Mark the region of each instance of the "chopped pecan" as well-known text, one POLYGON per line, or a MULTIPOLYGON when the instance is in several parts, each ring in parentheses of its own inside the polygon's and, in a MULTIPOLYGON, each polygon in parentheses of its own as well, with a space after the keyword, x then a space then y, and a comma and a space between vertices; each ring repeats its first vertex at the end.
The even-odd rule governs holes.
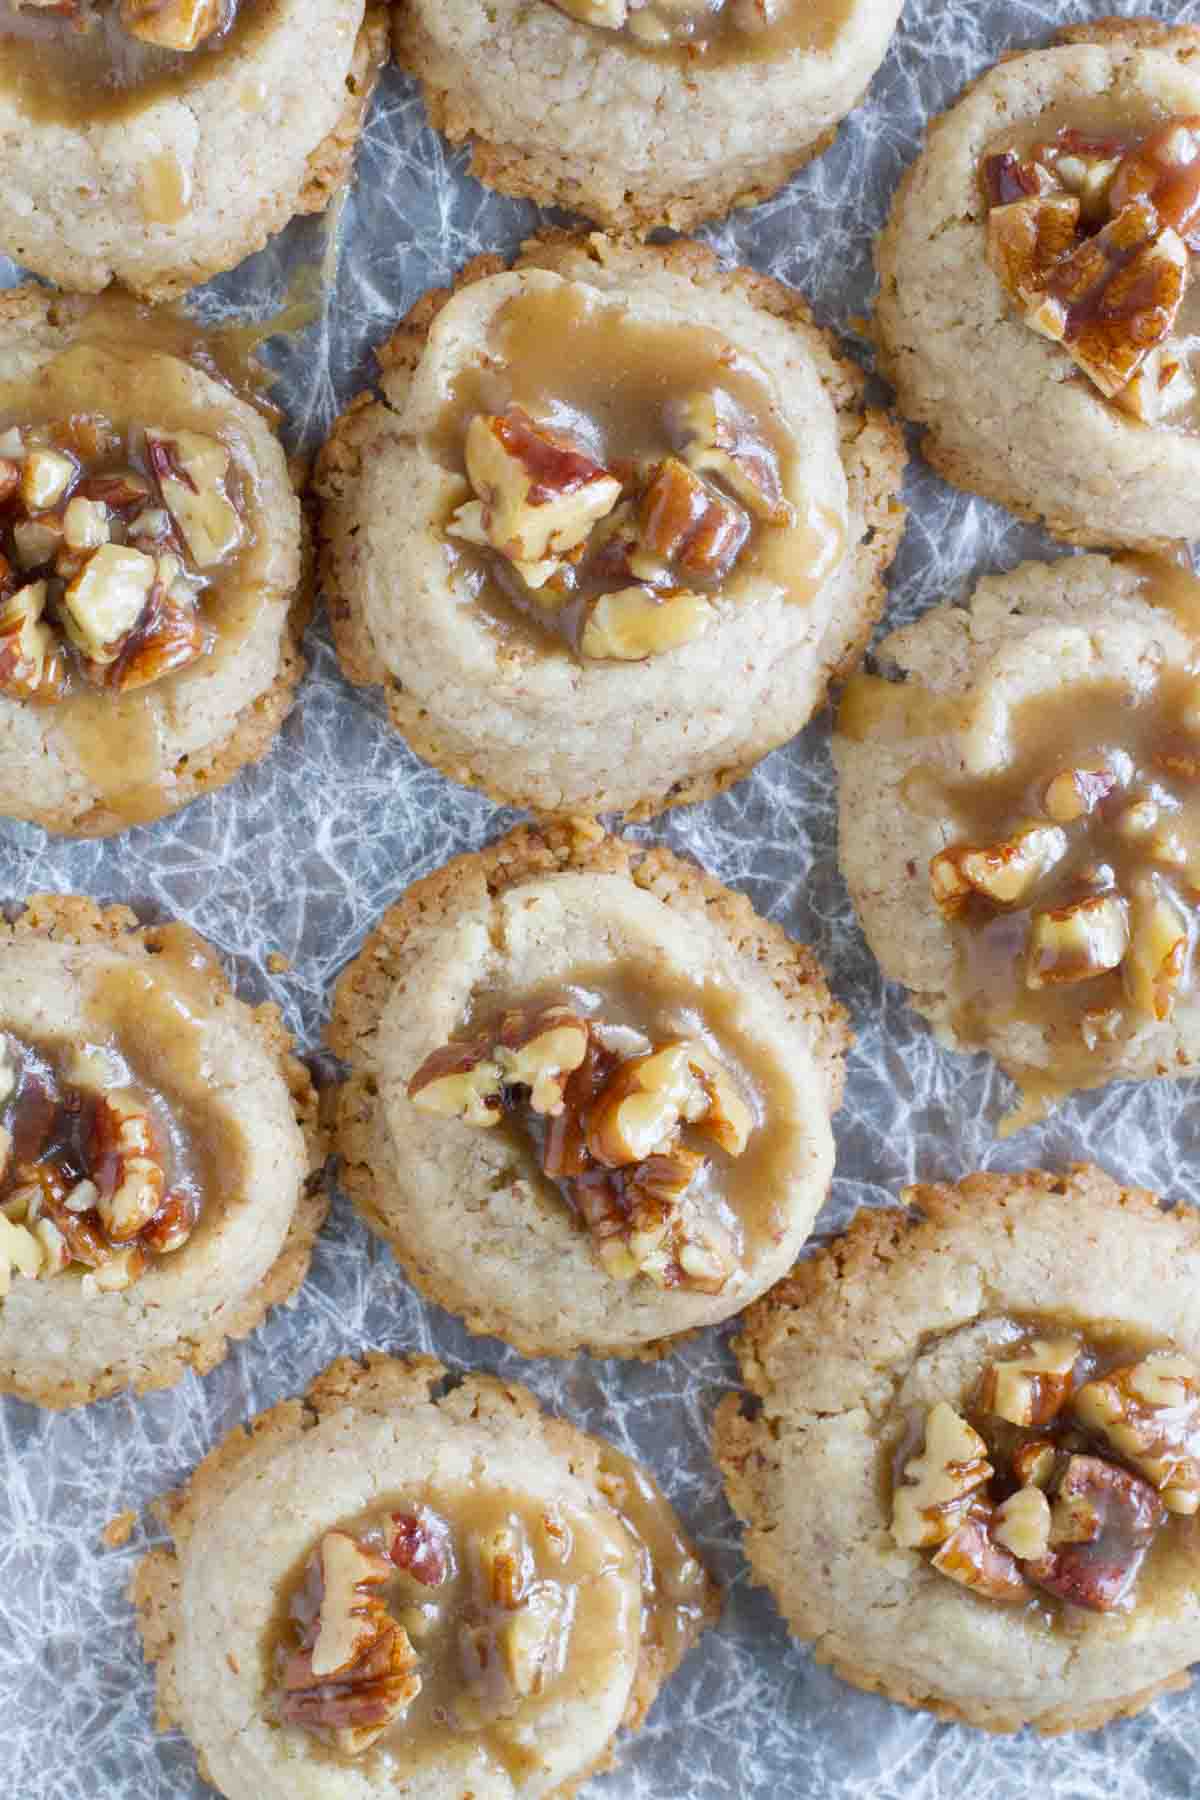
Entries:
POLYGON ((157 480, 163 500, 197 568, 203 570, 225 562, 238 548, 246 535, 243 520, 229 493, 232 459, 228 448, 217 439, 191 431, 148 428, 146 434, 147 461, 157 480))
POLYGON ((89 661, 104 666, 115 662, 126 639, 133 632, 149 602, 156 579, 155 560, 130 547, 105 543, 88 557, 80 573, 68 584, 63 599, 63 619, 69 636, 89 661))
POLYGON ((1122 158, 1118 166, 1108 199, 1114 213, 1133 200, 1147 200, 1153 205, 1161 224, 1177 231, 1194 254, 1200 249, 1200 117, 1181 117, 1170 120, 1122 158))
POLYGON ((899 1545, 908 1548, 927 1547, 944 1543, 962 1525, 994 1473, 983 1438, 947 1403, 939 1401, 926 1415, 923 1450, 904 1464, 903 1483, 895 1487, 891 1533, 899 1545))
POLYGON ((1187 250, 1176 232, 1162 228, 1153 205, 1135 199, 1055 265, 1038 283, 1042 298, 1026 315, 1030 326, 1063 345, 1102 392, 1111 397, 1120 392, 1152 351, 1170 335, 1179 312, 1187 278, 1187 250))
POLYGON ((121 0, 121 24, 133 37, 163 49, 187 52, 196 48, 219 29, 223 16, 222 0, 121 0))
MULTIPOLYGON (((675 1040, 654 1051, 624 1062, 591 1106, 586 1143, 593 1158, 603 1166, 615 1168, 641 1161, 671 1145, 682 1122, 691 1123, 702 1131, 716 1110, 719 1120, 722 1106, 744 1106, 703 1046, 691 1040, 675 1040), (713 1098, 720 1082, 722 1101, 713 1098)), ((739 1120, 738 1135, 743 1148, 748 1131, 739 1120)), ((713 1129, 724 1133, 727 1127, 719 1122, 713 1129)))
POLYGON ((66 688, 66 667, 56 637, 43 618, 47 597, 47 586, 44 579, 19 588, 0 607, 0 691, 21 698, 58 699, 66 688))
POLYGON ((423 1586, 434 1587, 442 1585, 453 1572, 453 1555, 450 1530, 446 1522, 425 1506, 412 1513, 393 1513, 389 1556, 393 1564, 423 1586))
POLYGON ((739 505, 719 495, 681 460, 672 456, 658 466, 641 499, 639 527, 640 543, 648 554, 666 564, 674 564, 687 579, 717 584, 729 574, 748 538, 751 524, 739 505))
POLYGON ((1059 1414, 1072 1392, 1080 1345, 1075 1337, 1050 1340, 1038 1339, 1012 1359, 990 1363, 980 1384, 979 1405, 984 1410, 1019 1426, 1039 1426, 1049 1423, 1059 1414))
POLYGON ((1030 1484, 1020 1488, 996 1508, 992 1518, 991 1534, 995 1543, 1021 1560, 1036 1560, 1048 1552, 1051 1524, 1050 1505, 1040 1485, 1030 1484))
POLYGON ((930 861, 930 881, 934 899, 942 911, 951 917, 962 911, 974 893, 1001 907, 1019 904, 1042 877, 1067 853, 1066 834, 1056 825, 1033 824, 1016 831, 1010 840, 988 845, 957 844, 937 853, 930 861))
POLYGON ((491 1054, 501 1069, 505 1085, 529 1087, 532 1111, 552 1118, 563 1111, 563 1094, 569 1076, 583 1063, 591 1036, 587 1023, 565 1006, 553 1006, 533 1013, 523 1012, 506 1015, 491 1054))
POLYGON ((1033 989, 1085 981, 1121 965, 1129 943, 1129 927, 1126 901, 1113 892, 1104 892, 1064 907, 1036 913, 1032 920, 1025 973, 1026 984, 1033 989))
POLYGON ((1153 1484, 1168 1511, 1189 1515, 1200 1509, 1200 1371, 1188 1358, 1172 1355, 1155 1355, 1090 1382, 1080 1389, 1074 1407, 1082 1423, 1103 1435, 1115 1450, 1153 1484))
POLYGON ((930 1561, 938 1572, 990 1600, 1006 1603, 1018 1603, 1030 1598, 1029 1586, 1014 1555, 992 1536, 991 1515, 986 1507, 972 1509, 941 1544, 930 1561))
POLYGON ((432 1052, 409 1080, 407 1091, 409 1099, 419 1110, 443 1117, 460 1119, 468 1125, 487 1128, 498 1123, 501 1115, 501 1092, 504 1082, 503 1071, 489 1056, 490 1040, 477 1040, 470 1043, 450 1044, 432 1052))
POLYGON ((167 674, 188 666, 202 656, 209 646, 210 635, 194 606, 174 600, 157 584, 136 625, 126 638, 112 664, 108 677, 108 684, 117 691, 124 692, 152 684, 167 674))
POLYGON ((596 660, 638 661, 672 650, 695 639, 709 626, 715 616, 711 603, 703 596, 684 589, 655 590, 637 585, 602 595, 591 604, 581 636, 580 649, 583 656, 596 660))
POLYGON ((1037 1585, 1069 1603, 1096 1611, 1109 1611, 1121 1605, 1130 1591, 1164 1513, 1162 1502, 1147 1481, 1094 1456, 1072 1455, 1060 1482, 1052 1514, 1048 1555, 1025 1563, 1025 1572, 1037 1585))
POLYGON ((585 540, 594 524, 612 510, 620 497, 621 483, 564 433, 536 424, 522 408, 512 405, 504 415, 476 415, 467 429, 465 452, 468 477, 483 507, 483 527, 492 546, 518 565, 537 565, 567 553, 585 540))
POLYGON ((785 496, 778 462, 772 448, 752 429, 749 421, 730 394, 718 389, 695 393, 671 409, 670 419, 681 441, 681 456, 693 471, 710 474, 724 483, 739 500, 766 523, 776 526, 791 524, 793 512, 785 496))

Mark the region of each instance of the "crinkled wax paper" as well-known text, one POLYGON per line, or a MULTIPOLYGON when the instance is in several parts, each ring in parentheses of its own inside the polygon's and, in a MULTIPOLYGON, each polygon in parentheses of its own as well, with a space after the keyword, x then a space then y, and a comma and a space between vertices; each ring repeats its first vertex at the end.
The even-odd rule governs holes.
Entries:
MULTIPOLYGON (((301 1294, 211 1374, 142 1400, 116 1399, 59 1417, 11 1400, 0 1403, 0 1791, 7 1800, 187 1800, 206 1793, 182 1738, 154 1736, 152 1690, 124 1592, 136 1559, 160 1532, 143 1510, 241 1420, 302 1388, 336 1355, 374 1349, 435 1352, 453 1366, 500 1370, 650 1464, 729 1589, 725 1617, 675 1678, 617 1768, 588 1791, 620 1798, 791 1794, 822 1800, 952 1800, 956 1796, 1184 1797, 1199 1788, 1200 1695, 1163 1698, 1137 1720, 1068 1740, 990 1739, 857 1693, 791 1643, 765 1594, 752 1588, 707 1447, 712 1408, 736 1374, 725 1331, 710 1331, 658 1364, 528 1362, 417 1299, 392 1260, 338 1200, 301 1294), (104 1551, 101 1527, 127 1507, 140 1518, 128 1547, 104 1551)), ((57 843, 33 827, 0 823, 0 897, 64 889, 131 903, 144 918, 183 917, 220 948, 245 995, 277 999, 305 1049, 318 1046, 332 981, 379 915, 415 877, 501 833, 509 819, 422 766, 387 726, 381 704, 341 680, 323 626, 316 626, 300 701, 266 764, 175 818, 103 845, 57 843), (290 959, 287 974, 267 973, 270 951, 290 959)), ((758 908, 816 947, 858 1035, 837 1130, 839 1171, 821 1229, 838 1228, 857 1205, 892 1203, 904 1182, 1092 1155, 1124 1180, 1191 1198, 1197 1142, 1193 1083, 1111 1088, 1067 1104, 1046 1124, 998 1144, 994 1129, 1012 1096, 987 1060, 944 1053, 879 975, 854 921, 837 868, 828 721, 824 716, 728 795, 647 828, 750 895, 758 908)), ((1003 50, 1040 41, 1087 6, 908 0, 904 24, 868 96, 831 149, 774 200, 706 233, 720 251, 797 285, 824 321, 850 337, 871 305, 871 241, 928 121, 1003 50)), ((481 249, 512 251, 536 221, 534 210, 487 195, 427 125, 413 85, 389 73, 376 99, 339 229, 337 272, 322 323, 271 348, 295 442, 316 445, 337 408, 371 378, 370 349, 417 298, 481 249)), ((893 576, 889 623, 911 618, 986 572, 1053 548, 994 508, 951 491, 918 464, 909 475, 910 527, 893 576)), ((198 298, 207 317, 278 308, 297 269, 325 256, 328 226, 308 220, 198 298)), ((1153 0, 1163 17, 1200 20, 1200 0, 1153 0)))

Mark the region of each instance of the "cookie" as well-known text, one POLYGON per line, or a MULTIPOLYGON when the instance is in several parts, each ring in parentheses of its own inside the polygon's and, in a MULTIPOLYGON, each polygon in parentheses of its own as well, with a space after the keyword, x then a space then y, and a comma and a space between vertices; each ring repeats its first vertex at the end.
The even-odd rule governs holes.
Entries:
POLYGON ((877 254, 880 282, 877 321, 882 368, 894 385, 902 412, 925 428, 924 453, 946 479, 986 496, 1076 544, 1153 549, 1200 536, 1200 405, 1195 320, 1200 317, 1200 131, 1200 29, 1145 20, 1102 20, 1065 31, 1051 47, 1007 56, 930 128, 927 146, 897 193, 877 254))
POLYGON ((32 284, 0 295, 0 814, 73 836, 106 836, 161 817, 229 781, 244 766, 265 756, 289 710, 303 669, 298 642, 309 610, 301 568, 301 516, 284 452, 242 369, 224 366, 221 337, 117 298, 57 299, 32 284))
POLYGON ((1200 1057, 1200 1018, 1193 951, 1200 884, 1200 695, 1195 666, 1200 583, 1176 565, 1090 555, 1030 564, 981 580, 968 607, 941 606, 881 642, 876 655, 884 676, 856 675, 843 694, 833 744, 839 776, 840 860, 861 924, 885 974, 910 989, 910 999, 950 1048, 988 1051, 1027 1092, 1026 1120, 1064 1093, 1114 1080, 1187 1075, 1200 1057))
POLYGON ((298 213, 320 211, 349 175, 354 149, 387 44, 387 8, 360 0, 120 0, 80 0, 47 9, 44 0, 12 0, 0 36, 0 133, 5 143, 5 182, 0 198, 0 248, 33 272, 79 292, 97 292, 114 281, 153 301, 170 298, 240 262, 298 213))
POLYGON ((620 1729, 637 1730, 661 1686, 718 1610, 717 1593, 648 1473, 601 1441, 541 1412, 527 1389, 485 1376, 451 1377, 432 1359, 374 1357, 336 1362, 300 1399, 278 1405, 226 1439, 163 1508, 175 1549, 151 1552, 132 1584, 146 1656, 158 1664, 159 1726, 180 1725, 197 1750, 202 1775, 230 1800, 411 1794, 426 1797, 471 1794, 478 1800, 570 1794, 590 1772, 609 1766, 620 1729))
POLYGON ((840 1102, 848 1031, 812 954, 755 914, 746 900, 665 850, 642 847, 578 826, 516 831, 489 850, 460 857, 407 890, 339 981, 328 1039, 350 1066, 335 1127, 345 1187, 369 1224, 392 1246, 417 1288, 479 1331, 499 1335, 527 1354, 657 1355, 674 1336, 732 1315, 788 1268, 826 1196, 834 1158, 830 1116, 840 1102))
POLYGON ((384 686, 393 722, 420 754, 453 778, 545 815, 620 810, 635 818, 714 794, 806 723, 835 676, 852 664, 883 604, 882 578, 902 531, 903 440, 887 416, 864 409, 861 375, 841 360, 791 291, 750 271, 725 269, 698 244, 655 246, 558 234, 530 242, 510 272, 492 257, 471 264, 454 292, 428 295, 381 352, 382 394, 359 399, 338 422, 317 468, 323 579, 342 667, 353 682, 384 686))
POLYGON ((48 1407, 72 1406, 120 1391, 171 1387, 190 1368, 204 1374, 301 1284, 327 1203, 316 1177, 324 1154, 312 1085, 273 1006, 251 1009, 234 996, 210 947, 181 924, 140 926, 131 911, 68 895, 33 898, 0 939, 0 1390, 48 1407))
POLYGON ((849 1683, 990 1731, 1090 1729, 1140 1710, 1160 1693, 1188 1685, 1188 1665, 1200 1657, 1196 1508, 1200 1501, 1200 1336, 1193 1299, 1200 1274, 1200 1229, 1191 1210, 1167 1211, 1146 1191, 1122 1189, 1102 1171, 1082 1164, 1061 1177, 1041 1172, 972 1175, 955 1187, 921 1186, 904 1193, 910 1210, 861 1211, 846 1234, 796 1270, 752 1310, 735 1345, 749 1399, 730 1395, 718 1410, 714 1443, 732 1504, 746 1522, 746 1551, 756 1580, 769 1588, 794 1633, 849 1683))
POLYGON ((454 143, 471 142, 473 174, 493 189, 584 214, 611 228, 645 230, 664 224, 685 231, 705 219, 764 199, 832 141, 839 121, 858 103, 885 54, 900 11, 899 0, 827 0, 815 7, 792 0, 728 0, 684 6, 670 0, 404 0, 396 9, 396 60, 420 79, 430 118, 454 143))

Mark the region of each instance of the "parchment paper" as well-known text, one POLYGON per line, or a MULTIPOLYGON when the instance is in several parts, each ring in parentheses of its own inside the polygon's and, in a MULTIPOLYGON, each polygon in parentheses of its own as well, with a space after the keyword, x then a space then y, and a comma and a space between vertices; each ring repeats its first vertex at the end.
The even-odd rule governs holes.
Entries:
MULTIPOLYGON (((434 1351, 452 1365, 505 1370, 585 1427, 598 1429, 652 1466, 729 1589, 725 1619, 681 1670, 614 1772, 588 1790, 618 1798, 790 1794, 820 1800, 956 1800, 960 1796, 1180 1800, 1199 1791, 1200 1696, 1163 1699, 1138 1720, 1065 1741, 993 1740, 850 1690, 789 1641, 766 1595, 747 1586, 737 1527, 726 1508, 706 1449, 711 1410, 735 1374, 724 1332, 710 1332, 658 1365, 527 1362, 418 1301, 391 1260, 338 1200, 302 1293, 208 1377, 141 1401, 118 1399, 59 1417, 13 1401, 0 1402, 0 1789, 6 1800, 182 1800, 207 1794, 182 1739, 154 1737, 152 1691, 124 1593, 135 1559, 158 1535, 145 1503, 178 1481, 236 1423, 301 1388, 335 1356, 370 1349, 434 1351), (126 1507, 141 1517, 127 1548, 104 1551, 101 1528, 126 1507)), ((387 727, 380 704, 347 687, 318 625, 300 702, 266 765, 177 817, 102 846, 55 843, 36 828, 0 823, 0 898, 58 889, 129 902, 145 917, 181 916, 220 947, 247 997, 277 999, 305 1049, 318 1046, 332 979, 379 915, 414 877, 502 832, 508 819, 422 766, 387 727), (290 973, 267 974, 269 951, 291 959, 290 973)), ((1013 1096, 987 1061, 943 1053, 879 975, 854 922, 836 866, 828 720, 823 717, 726 797, 646 829, 694 856, 817 950, 858 1032, 838 1133, 838 1177, 821 1228, 836 1229, 859 1203, 888 1204, 905 1181, 1091 1156, 1125 1179, 1191 1200, 1198 1150, 1194 1083, 1112 1088, 1065 1105, 1047 1124, 998 1145, 993 1129, 1013 1096)), ((824 321, 849 334, 871 305, 871 241, 927 121, 996 56, 1102 7, 908 0, 905 22, 869 95, 830 150, 779 198, 708 233, 720 251, 798 285, 824 321)), ((340 228, 340 257, 323 324, 272 348, 294 441, 312 447, 336 410, 371 377, 369 350, 421 293, 481 249, 513 250, 535 222, 534 210, 488 196, 427 126, 411 84, 390 73, 377 96, 340 228)), ((996 509, 953 492, 918 464, 907 484, 912 519, 892 583, 891 624, 965 589, 976 575, 1053 548, 996 509)), ((325 255, 327 226, 307 221, 199 297, 206 315, 277 308, 296 269, 325 255)), ((1152 0, 1161 16, 1200 20, 1200 0, 1152 0)))

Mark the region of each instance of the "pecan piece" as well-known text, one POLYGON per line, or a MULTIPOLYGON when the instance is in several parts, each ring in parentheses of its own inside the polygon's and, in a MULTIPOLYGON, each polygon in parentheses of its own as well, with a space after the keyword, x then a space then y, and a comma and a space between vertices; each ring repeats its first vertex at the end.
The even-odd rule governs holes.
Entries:
POLYGON ((19 588, 0 607, 0 691, 21 698, 56 700, 65 692, 67 680, 66 666, 53 631, 43 620, 47 597, 47 586, 44 579, 19 588))
POLYGON ((491 1054, 501 1070, 505 1085, 529 1087, 532 1111, 551 1117, 563 1112, 563 1095, 569 1077, 584 1061, 590 1039, 589 1026, 566 1006, 554 1006, 532 1013, 514 1013, 505 1017, 491 1054))
POLYGON ((389 1557, 393 1564, 423 1586, 434 1587, 442 1585, 453 1572, 453 1555, 449 1525, 426 1506, 413 1513, 393 1513, 389 1557))
POLYGON ((751 524, 740 506, 716 493, 679 458, 671 457, 657 467, 642 497, 638 531, 644 552, 666 564, 676 564, 685 577, 717 584, 729 574, 749 536, 751 524))
POLYGON ((942 1543, 931 1559, 932 1567, 942 1574, 988 1599, 1005 1603, 1020 1603, 1030 1596, 1029 1586, 1014 1555, 991 1535, 991 1511, 983 1507, 972 1510, 942 1543))
POLYGON ((193 50, 218 30, 222 21, 222 0, 121 0, 121 24, 131 35, 147 43, 164 49, 184 52, 193 50))
POLYGON ((1194 253, 1200 248, 1200 117, 1173 118, 1123 157, 1119 164, 1109 193, 1109 203, 1114 213, 1133 200, 1145 199, 1153 205, 1162 225, 1175 229, 1194 253))
POLYGON ((1080 1347, 1075 1337, 1051 1340, 1038 1339, 1011 1359, 991 1363, 985 1371, 979 1389, 979 1405, 984 1410, 1019 1426, 1040 1426, 1048 1423, 1058 1415, 1070 1396, 1074 1383, 1074 1371, 1080 1347))
POLYGON ((947 1403, 939 1401, 926 1415, 923 1450, 904 1464, 903 1483, 895 1488, 891 1532, 896 1542, 907 1549, 943 1544, 962 1525, 994 1473, 983 1438, 947 1403))
POLYGON ((1034 989, 1089 980, 1119 966, 1129 945, 1129 927, 1126 902, 1113 892, 1103 892, 1068 906, 1036 913, 1032 920, 1025 972, 1026 985, 1034 989))
POLYGON ((514 405, 503 415, 476 415, 467 429, 465 451, 468 478, 483 507, 483 527, 491 546, 519 565, 537 565, 559 557, 583 543, 595 523, 613 509, 621 495, 621 482, 564 433, 536 424, 522 408, 514 405))
POLYGON ((1155 1487, 1168 1511, 1188 1515, 1200 1510, 1200 1370, 1186 1357, 1156 1354, 1085 1385, 1076 1397, 1075 1412, 1085 1425, 1098 1432, 1155 1487))
POLYGON ((1063 1600, 1093 1611, 1110 1611, 1120 1606, 1130 1593, 1152 1539, 1164 1517, 1163 1503, 1145 1480, 1097 1457, 1072 1455, 1058 1488, 1052 1515, 1049 1551, 1045 1557, 1027 1562, 1024 1570, 1034 1583, 1063 1600))
POLYGON ((498 1123, 501 1115, 501 1092, 504 1082, 503 1071, 489 1056, 490 1042, 485 1039, 468 1043, 447 1045, 431 1053, 410 1079, 407 1090, 409 1099, 419 1110, 444 1118, 456 1118, 469 1125, 486 1129, 498 1123))
POLYGON ((590 607, 580 639, 581 655, 596 660, 640 661, 676 648, 698 637, 716 616, 707 597, 681 588, 655 591, 648 587, 634 586, 600 596, 590 607))

